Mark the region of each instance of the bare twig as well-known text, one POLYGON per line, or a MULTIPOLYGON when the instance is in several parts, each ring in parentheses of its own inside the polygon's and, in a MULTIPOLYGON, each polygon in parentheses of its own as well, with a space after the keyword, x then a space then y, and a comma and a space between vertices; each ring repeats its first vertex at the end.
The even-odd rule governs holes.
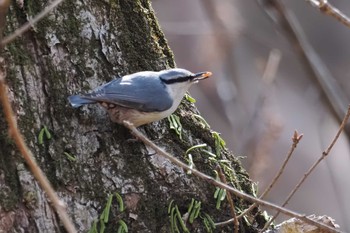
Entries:
MULTIPOLYGON (((264 199, 275 184, 279 178, 282 174, 288 162, 302 137, 303 137, 303 134, 298 134, 297 130, 296 132, 295 130, 292 138, 292 142, 293 142, 289 151, 284 162, 283 163, 281 167, 275 176, 272 180, 270 184, 259 197, 260 199, 264 199)), ((236 217, 239 219, 241 218, 254 209, 258 205, 255 203, 245 210, 239 215, 236 217)), ((224 222, 219 223, 216 225, 221 225, 219 226, 225 225, 230 223, 235 220, 233 219, 231 219, 224 222)))
MULTIPOLYGON (((235 206, 230 192, 227 192, 227 199, 229 203, 230 207, 230 209, 234 225, 234 233, 238 233, 239 227, 239 222, 237 218, 237 216, 235 210, 235 206)), ((216 171, 217 171, 221 181, 222 182, 226 184, 227 184, 226 178, 222 171, 221 167, 219 165, 216 167, 216 171)), ((215 225, 217 225, 216 223, 215 225)))
POLYGON ((250 202, 257 203, 266 207, 277 210, 289 216, 295 217, 307 223, 308 223, 328 232, 340 232, 339 230, 316 221, 310 219, 304 215, 297 213, 282 207, 276 205, 266 201, 259 199, 240 191, 228 185, 214 179, 214 178, 207 175, 197 170, 190 167, 184 163, 180 161, 156 145, 150 140, 146 137, 129 122, 124 120, 124 126, 128 128, 134 135, 144 143, 155 151, 159 155, 169 160, 174 164, 182 168, 187 171, 191 171, 196 176, 203 179, 209 183, 226 190, 243 199, 250 202))
POLYGON ((26 162, 32 173, 35 178, 48 196, 54 208, 57 212, 62 222, 66 229, 68 233, 73 233, 77 232, 66 211, 65 205, 59 198, 50 184, 46 177, 43 173, 33 157, 33 155, 25 143, 22 135, 19 131, 14 113, 13 113, 7 93, 7 87, 5 83, 5 78, 6 74, 4 62, 4 58, 0 58, 0 101, 3 107, 4 114, 9 127, 9 133, 26 162))
POLYGON ((63 0, 56 0, 51 3, 51 4, 38 14, 31 20, 30 20, 12 33, 8 36, 3 39, 0 43, 0 48, 2 48, 19 36, 26 32, 27 31, 36 23, 43 18, 52 10, 58 6, 63 0))
POLYGON ((260 197, 261 198, 262 198, 266 197, 269 192, 275 184, 282 174, 293 153, 303 136, 303 134, 298 134, 297 130, 296 132, 295 130, 292 138, 292 142, 293 142, 289 151, 284 162, 283 163, 281 167, 275 176, 272 180, 272 181, 265 191, 264 191, 260 197))
POLYGON ((3 33, 3 29, 5 28, 6 21, 6 17, 9 5, 10 5, 10 0, 0 0, 0 41, 1 41, 3 33))
MULTIPOLYGON (((295 187, 288 196, 285 201, 282 205, 282 207, 286 206, 291 198, 300 187, 306 179, 314 170, 322 160, 324 160, 327 155, 328 157, 328 155, 335 144, 346 125, 350 116, 350 105, 346 114, 341 124, 337 133, 328 147, 322 154, 320 157, 310 168, 304 175, 295 187)), ((271 224, 278 215, 280 212, 278 211, 266 224, 264 228, 265 230, 271 224)))
POLYGON ((323 13, 332 17, 346 26, 350 28, 350 19, 343 13, 338 9, 332 5, 327 2, 329 1, 325 0, 307 0, 305 1, 309 3, 313 6, 317 8, 323 13))

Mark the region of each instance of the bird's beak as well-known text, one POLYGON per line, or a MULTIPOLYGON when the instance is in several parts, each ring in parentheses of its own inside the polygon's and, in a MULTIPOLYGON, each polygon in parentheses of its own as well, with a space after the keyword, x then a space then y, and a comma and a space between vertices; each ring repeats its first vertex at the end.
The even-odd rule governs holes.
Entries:
POLYGON ((192 80, 193 82, 205 79, 211 76, 212 74, 211 72, 207 71, 205 72, 201 72, 194 74, 192 80))

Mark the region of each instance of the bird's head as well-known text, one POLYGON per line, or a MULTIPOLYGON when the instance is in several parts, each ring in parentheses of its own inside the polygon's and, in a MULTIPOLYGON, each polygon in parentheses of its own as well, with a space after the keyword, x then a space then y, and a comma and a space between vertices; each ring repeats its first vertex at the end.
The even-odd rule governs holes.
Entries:
POLYGON ((200 80, 206 79, 207 78, 213 74, 210 72, 205 72, 193 73, 187 70, 178 68, 173 69, 165 70, 159 72, 159 77, 160 79, 164 84, 166 86, 170 96, 176 104, 180 102, 184 95, 188 90, 192 84, 196 83, 200 80))
POLYGON ((159 76, 162 81, 168 85, 180 83, 195 83, 199 81, 207 78, 213 74, 210 72, 205 72, 193 73, 185 69, 176 68, 174 69, 164 70, 160 72, 159 76))

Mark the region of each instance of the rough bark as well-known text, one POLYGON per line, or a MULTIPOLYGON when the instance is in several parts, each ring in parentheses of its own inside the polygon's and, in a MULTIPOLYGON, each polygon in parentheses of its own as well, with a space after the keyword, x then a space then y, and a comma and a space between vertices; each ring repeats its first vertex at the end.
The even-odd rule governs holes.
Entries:
MULTIPOLYGON (((114 124, 109 120, 106 112, 98 106, 88 106, 78 110, 70 108, 66 97, 74 93, 86 91, 112 79, 115 75, 122 75, 142 70, 159 70, 175 66, 173 55, 158 24, 148 0, 80 1, 66 0, 53 12, 30 31, 7 46, 3 54, 7 62, 7 79, 9 91, 18 120, 18 124, 38 162, 64 202, 68 204, 68 212, 80 232, 87 232, 102 213, 109 194, 119 193, 125 202, 126 210, 122 213, 118 212, 118 204, 115 198, 112 204, 109 221, 106 225, 106 232, 116 232, 119 218, 127 223, 130 232, 170 232, 170 224, 167 209, 172 199, 177 204, 181 213, 185 214, 192 198, 202 202, 202 213, 207 212, 216 222, 230 218, 227 201, 223 202, 221 209, 217 210, 213 196, 215 188, 155 155, 146 156, 151 153, 141 142, 129 140, 133 136, 122 126, 114 124), (45 125, 52 135, 51 139, 43 137, 43 144, 39 143, 38 136, 40 131, 45 125), (75 160, 68 156, 74 156, 75 160)), ((7 134, 7 126, 0 112, 0 231, 19 232, 63 232, 63 228, 41 189, 33 178, 7 134)), ((186 100, 175 114, 180 115, 183 128, 182 140, 170 128, 166 119, 141 128, 155 143, 185 161, 184 153, 189 147, 201 143, 206 143, 210 146, 209 150, 215 153, 215 141, 209 128, 203 128, 199 121, 191 117, 198 110, 186 100)), ((39 12, 47 2, 41 1, 13 1, 8 13, 6 31, 7 35, 39 12)), ((217 159, 228 159, 232 169, 225 172, 232 185, 252 194, 252 185, 247 174, 233 155, 224 148, 217 159)), ((194 162, 199 170, 214 176, 215 163, 210 161, 205 153, 193 152, 194 162)), ((241 221, 241 232, 254 232, 257 227, 265 222, 259 214, 256 219, 247 217, 252 224, 248 227, 245 221, 241 221)), ((205 232, 204 224, 199 219, 187 226, 191 232, 205 232)), ((237 209, 244 209, 249 203, 235 199, 237 209)), ((229 226, 216 230, 220 232, 231 231, 229 226)))

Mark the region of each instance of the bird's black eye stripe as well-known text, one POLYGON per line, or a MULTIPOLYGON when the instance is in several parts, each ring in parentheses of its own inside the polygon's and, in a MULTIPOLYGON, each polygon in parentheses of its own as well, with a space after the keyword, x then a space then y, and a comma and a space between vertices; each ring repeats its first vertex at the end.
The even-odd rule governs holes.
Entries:
POLYGON ((165 79, 161 77, 160 78, 163 82, 167 84, 171 84, 175 83, 184 82, 190 80, 194 78, 193 76, 183 76, 179 77, 170 79, 165 79))

